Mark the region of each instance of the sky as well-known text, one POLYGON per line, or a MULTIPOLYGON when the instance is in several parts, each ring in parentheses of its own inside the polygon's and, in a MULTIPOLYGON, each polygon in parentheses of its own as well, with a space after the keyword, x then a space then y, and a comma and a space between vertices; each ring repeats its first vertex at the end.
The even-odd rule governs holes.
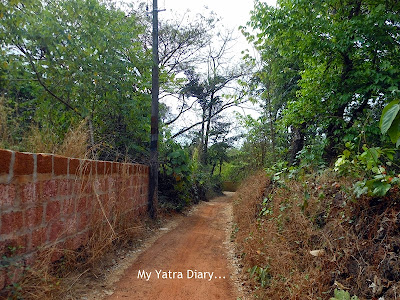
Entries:
MULTIPOLYGON (((161 9, 172 10, 179 13, 183 13, 188 9, 193 12, 200 12, 204 11, 203 7, 207 7, 221 17, 222 17, 222 22, 227 26, 233 28, 237 28, 241 25, 245 25, 250 18, 250 12, 252 9, 254 4, 253 0, 238 0, 234 1, 230 0, 159 0, 158 4, 161 9)), ((274 0, 268 0, 264 1, 271 5, 275 5, 276 1, 274 0)))
MULTIPOLYGON (((205 7, 214 12, 221 18, 221 23, 229 29, 235 29, 236 37, 239 38, 240 44, 243 44, 243 47, 237 47, 238 55, 239 55, 241 51, 247 48, 247 42, 238 29, 241 26, 245 26, 250 19, 250 12, 254 6, 254 0, 158 0, 158 5, 160 9, 165 9, 165 12, 161 12, 159 16, 161 20, 163 14, 167 15, 171 12, 182 14, 189 10, 193 13, 201 13, 206 12, 205 7)), ((264 0, 270 5, 276 5, 276 0, 264 0)), ((146 1, 152 2, 151 0, 146 1)))
MULTIPOLYGON (((159 18, 161 20, 175 14, 182 15, 188 10, 194 15, 198 13, 203 13, 208 16, 210 10, 214 12, 221 18, 220 22, 225 28, 234 30, 234 35, 237 39, 236 44, 232 50, 237 53, 233 53, 237 60, 242 56, 241 52, 246 49, 252 49, 251 45, 249 45, 244 37, 239 30, 239 26, 246 26, 246 24, 250 19, 250 12, 254 6, 254 0, 158 0, 158 8, 165 11, 159 13, 159 18)), ((235 110, 245 114, 249 114, 256 118, 259 115, 254 110, 232 109, 228 113, 229 115, 233 115, 235 110)), ((179 125, 183 126, 187 126, 187 121, 189 125, 194 116, 191 114, 184 116, 179 125)), ((276 5, 276 0, 265 0, 270 5, 276 5)), ((147 0, 150 8, 152 6, 152 0, 147 0)))
MULTIPOLYGON (((174 15, 182 15, 189 10, 191 15, 199 14, 209 15, 210 11, 213 11, 217 16, 221 18, 220 23, 227 29, 234 30, 233 36, 237 38, 236 43, 232 50, 235 53, 230 53, 235 56, 237 60, 242 57, 241 51, 248 49, 251 50, 252 46, 248 44, 246 40, 238 28, 241 26, 246 26, 246 24, 250 19, 250 12, 254 6, 254 0, 158 0, 158 8, 161 10, 166 10, 159 13, 159 18, 161 21, 164 17, 167 19, 174 15)), ((173 132, 177 131, 179 127, 185 127, 189 124, 192 124, 194 118, 196 118, 193 113, 188 113, 180 118, 179 124, 173 124, 178 126, 173 132)), ((235 110, 243 114, 249 114, 256 118, 259 114, 252 109, 247 110, 247 109, 232 108, 227 114, 233 116, 235 110)), ((176 112, 176 108, 167 101, 167 105, 169 105, 172 113, 176 112)), ((276 0, 265 0, 270 5, 276 5, 276 0)), ((152 0, 146 0, 150 9, 152 6, 152 0)), ((177 100, 171 99, 172 103, 177 100)), ((237 128, 236 130, 241 130, 237 128)))

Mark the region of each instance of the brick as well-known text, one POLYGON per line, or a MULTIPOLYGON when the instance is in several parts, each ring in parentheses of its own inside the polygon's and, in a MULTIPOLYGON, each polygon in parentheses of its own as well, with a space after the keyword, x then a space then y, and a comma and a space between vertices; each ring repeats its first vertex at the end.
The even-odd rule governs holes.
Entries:
POLYGON ((66 218, 65 225, 65 230, 67 235, 72 235, 77 233, 78 231, 78 219, 75 215, 75 217, 71 217, 67 219, 66 218))
POLYGON ((129 174, 129 164, 125 163, 120 163, 120 174, 125 177, 126 176, 130 175, 129 174))
POLYGON ((38 228, 34 230, 33 229, 31 236, 31 242, 29 247, 30 249, 28 250, 34 250, 42 246, 46 243, 46 228, 38 228))
POLYGON ((52 248, 52 251, 50 261, 53 263, 59 260, 64 256, 64 251, 62 250, 66 247, 62 244, 64 243, 57 243, 57 245, 52 248))
POLYGON ((72 195, 72 187, 73 189, 72 181, 65 179, 64 180, 60 180, 58 181, 58 185, 59 189, 58 190, 58 194, 61 196, 67 196, 72 195))
POLYGON ((108 190, 108 183, 107 178, 104 177, 100 179, 100 190, 103 192, 107 192, 108 190))
POLYGON ((66 245, 67 249, 75 250, 82 246, 86 244, 88 240, 88 234, 86 233, 81 233, 67 240, 66 245))
POLYGON ((96 193, 100 193, 102 189, 101 188, 101 180, 97 178, 97 179, 94 180, 93 183, 94 192, 96 193))
POLYGON ((33 155, 28 153, 15 152, 14 172, 14 176, 23 175, 32 175, 34 170, 34 164, 33 155))
POLYGON ((65 229, 64 224, 61 220, 57 220, 55 221, 50 223, 48 227, 47 226, 48 238, 48 242, 55 242, 64 237, 65 235, 65 229))
POLYGON ((4 240, 3 246, 4 244, 4 249, 3 254, 8 257, 12 257, 20 255, 25 253, 27 247, 28 235, 21 235, 19 236, 15 236, 12 238, 5 241, 4 240))
POLYGON ((72 195, 76 197, 82 195, 83 193, 83 187, 82 180, 73 180, 72 182, 71 180, 72 188, 72 195))
POLYGON ((58 184, 57 180, 47 180, 49 181, 45 181, 41 182, 41 190, 40 197, 42 201, 47 201, 52 199, 56 197, 58 193, 58 184))
POLYGON ((7 247, 6 242, 7 241, 0 241, 0 256, 1 258, 4 254, 5 256, 6 250, 6 245, 7 247))
POLYGON ((31 183, 25 183, 20 186, 21 192, 21 201, 23 204, 27 204, 38 203, 39 199, 39 190, 40 188, 39 183, 35 183, 29 182, 31 183))
POLYGON ((54 175, 58 176, 59 175, 66 175, 68 172, 68 158, 60 156, 54 156, 54 175))
POLYGON ((37 253, 32 253, 28 255, 27 254, 24 258, 25 264, 27 266, 32 266, 37 259, 37 253))
POLYGON ((12 152, 7 150, 0 149, 0 175, 5 174, 9 174, 11 161, 12 156, 12 152))
POLYGON ((86 175, 90 175, 92 172, 92 162, 89 160, 81 160, 80 163, 80 169, 81 174, 86 175))
POLYGON ((142 172, 142 166, 140 165, 135 165, 133 173, 136 174, 141 174, 142 172))
POLYGON ((69 161, 69 174, 74 176, 79 175, 81 171, 80 166, 81 162, 80 159, 72 158, 70 158, 69 161))
POLYGON ((40 174, 51 174, 52 172, 53 155, 41 154, 37 154, 37 173, 40 174))
POLYGON ((139 182, 139 177, 137 175, 133 175, 135 176, 132 176, 133 179, 133 183, 132 181, 133 186, 137 186, 139 182))
POLYGON ((15 234, 23 228, 23 215, 22 211, 13 211, 11 212, 2 214, 2 219, 1 230, 0 233, 3 234, 15 234))
POLYGON ((87 207, 87 198, 85 197, 80 197, 77 202, 77 212, 81 213, 86 211, 87 207))
POLYGON ((65 218, 65 216, 69 216, 73 214, 74 214, 75 208, 75 203, 74 199, 67 199, 63 201, 62 212, 62 214, 65 218))
POLYGON ((89 223, 89 214, 85 213, 81 213, 79 216, 79 220, 77 229, 79 232, 88 229, 89 223))
POLYGON ((82 193, 86 195, 92 195, 93 193, 93 184, 92 180, 84 180, 82 183, 82 193))
POLYGON ((43 211, 44 211, 42 206, 37 206, 25 210, 24 215, 25 213, 25 227, 32 229, 37 227, 43 223, 43 211))
POLYGON ((106 161, 105 164, 105 174, 107 175, 111 175, 112 173, 112 162, 106 161))
POLYGON ((60 218, 61 214, 61 206, 59 201, 53 201, 48 203, 47 202, 46 211, 46 216, 45 218, 46 222, 49 222, 53 220, 57 220, 60 218))
POLYGON ((103 161, 99 161, 95 162, 97 163, 97 174, 100 175, 104 175, 105 169, 105 162, 103 161))
POLYGON ((0 184, 0 207, 5 207, 15 205, 16 195, 15 185, 13 184, 0 184))
POLYGON ((111 163, 113 164, 112 168, 112 172, 116 174, 118 174, 120 169, 119 166, 120 168, 120 164, 116 162, 111 163))
POLYGON ((4 271, 2 267, 0 270, 0 291, 3 290, 3 289, 6 285, 6 274, 5 269, 4 271))
POLYGON ((108 189, 111 190, 115 190, 116 188, 116 180, 115 178, 111 176, 107 176, 108 189))

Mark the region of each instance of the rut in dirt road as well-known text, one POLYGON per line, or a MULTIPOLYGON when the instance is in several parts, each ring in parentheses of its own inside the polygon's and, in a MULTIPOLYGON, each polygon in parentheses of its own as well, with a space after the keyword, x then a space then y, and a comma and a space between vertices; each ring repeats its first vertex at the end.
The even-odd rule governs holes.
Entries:
POLYGON ((116 285, 114 293, 105 299, 110 300, 120 299, 151 300, 155 299, 172 300, 188 299, 192 300, 201 299, 236 299, 237 294, 231 278, 231 267, 228 262, 227 235, 226 230, 231 217, 231 197, 225 196, 199 205, 192 214, 184 218, 177 227, 159 238, 154 244, 140 255, 116 285))

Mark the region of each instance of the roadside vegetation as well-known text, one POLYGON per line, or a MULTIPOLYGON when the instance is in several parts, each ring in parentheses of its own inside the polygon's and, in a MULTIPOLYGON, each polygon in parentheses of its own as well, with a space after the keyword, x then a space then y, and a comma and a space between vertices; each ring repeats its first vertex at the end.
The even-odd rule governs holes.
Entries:
MULTIPOLYGON (((235 222, 233 234, 247 283, 258 299, 400 299, 400 214, 399 204, 400 142, 400 3, 395 0, 380 1, 356 0, 336 1, 278 0, 276 8, 257 0, 247 25, 240 28, 257 53, 245 50, 241 60, 231 58, 230 48, 234 40, 233 32, 224 30, 216 14, 175 16, 160 23, 160 163, 159 200, 161 208, 168 212, 178 211, 221 192, 224 181, 242 184, 234 202, 235 222), (239 127, 232 122, 232 108, 242 108, 249 103, 256 109, 257 115, 236 114, 239 127)), ((105 0, 19 1, 0 1, 0 147, 20 151, 47 152, 95 159, 147 163, 149 159, 151 80, 151 20, 144 3, 126 4, 105 0)))
POLYGON ((249 93, 258 99, 263 113, 258 119, 251 117, 243 118, 243 123, 248 129, 244 145, 237 154, 237 159, 230 162, 228 169, 243 170, 242 174, 251 174, 255 170, 261 170, 243 182, 234 200, 234 217, 233 238, 237 245, 237 255, 241 258, 247 285, 256 299, 399 299, 400 244, 399 163, 400 126, 399 103, 399 65, 398 60, 400 7, 396 1, 278 1, 278 7, 271 7, 257 0, 248 27, 242 30, 259 52, 260 58, 244 57, 259 68, 249 86, 249 93))

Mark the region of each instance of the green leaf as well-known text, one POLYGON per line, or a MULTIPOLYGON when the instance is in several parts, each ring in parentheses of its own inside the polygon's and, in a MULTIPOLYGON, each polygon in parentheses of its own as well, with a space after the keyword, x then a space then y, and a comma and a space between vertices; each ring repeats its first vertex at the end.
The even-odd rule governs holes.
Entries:
POLYGON ((400 114, 398 114, 392 123, 392 124, 387 133, 391 139, 391 140, 395 144, 400 136, 400 114))
POLYGON ((335 289, 334 294, 334 298, 331 298, 331 300, 333 299, 334 300, 350 300, 350 296, 349 292, 342 290, 335 289))
POLYGON ((380 183, 380 184, 376 186, 374 190, 372 192, 373 195, 376 196, 382 197, 386 195, 386 193, 390 190, 391 186, 390 184, 386 183, 380 183))
POLYGON ((350 151, 346 149, 346 150, 343 151, 343 155, 347 158, 349 158, 351 154, 351 152, 350 151))
POLYGON ((383 109, 380 121, 380 126, 382 134, 384 134, 388 131, 400 110, 399 100, 395 100, 391 102, 383 109))

